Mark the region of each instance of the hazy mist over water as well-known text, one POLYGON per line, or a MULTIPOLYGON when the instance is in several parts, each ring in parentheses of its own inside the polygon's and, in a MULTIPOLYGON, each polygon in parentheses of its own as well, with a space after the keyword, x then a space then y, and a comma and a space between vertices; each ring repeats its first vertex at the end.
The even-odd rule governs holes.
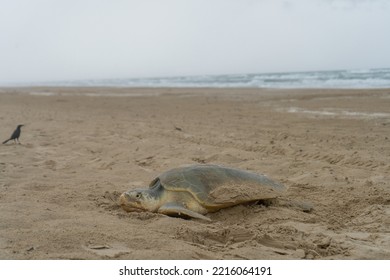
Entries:
POLYGON ((114 1, 96 0, 69 0, 65 1, 35 0, 0 0, 0 85, 52 83, 66 82, 91 83, 137 84, 137 78, 145 78, 141 82, 152 86, 174 84, 198 85, 209 84, 232 86, 238 85, 260 87, 308 86, 312 84, 344 87, 355 86, 378 87, 388 86, 388 70, 378 71, 368 69, 390 68, 390 1, 384 0, 215 0, 168 0, 164 1, 150 0, 118 0, 114 1), (352 69, 369 72, 359 76, 352 69), (319 74, 318 70, 332 70, 331 72, 319 74), (153 79, 149 77, 170 77, 170 79, 153 79), (336 69, 346 69, 346 72, 332 71, 336 69))

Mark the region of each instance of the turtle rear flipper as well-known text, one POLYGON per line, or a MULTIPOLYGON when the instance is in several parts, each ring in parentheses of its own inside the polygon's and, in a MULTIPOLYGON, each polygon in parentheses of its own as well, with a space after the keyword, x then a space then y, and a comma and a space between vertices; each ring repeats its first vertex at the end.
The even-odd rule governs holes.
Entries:
POLYGON ((196 212, 190 210, 177 203, 172 202, 163 205, 159 208, 157 212, 163 214, 170 216, 176 216, 180 217, 185 216, 193 218, 196 218, 208 221, 212 220, 203 215, 196 212))

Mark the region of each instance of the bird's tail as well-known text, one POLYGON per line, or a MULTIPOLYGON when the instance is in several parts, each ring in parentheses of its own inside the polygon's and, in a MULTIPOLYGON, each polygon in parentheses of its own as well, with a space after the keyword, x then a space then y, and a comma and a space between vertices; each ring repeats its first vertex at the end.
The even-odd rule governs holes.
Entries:
POLYGON ((8 139, 6 140, 1 144, 6 144, 7 142, 11 140, 12 139, 8 139))

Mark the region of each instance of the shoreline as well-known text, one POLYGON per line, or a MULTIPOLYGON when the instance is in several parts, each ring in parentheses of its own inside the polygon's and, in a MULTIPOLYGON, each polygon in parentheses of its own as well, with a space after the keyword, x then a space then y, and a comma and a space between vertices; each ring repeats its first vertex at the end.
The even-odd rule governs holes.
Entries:
POLYGON ((130 87, 43 87, 20 87, 10 88, 0 87, 0 95, 14 94, 36 96, 65 96, 108 97, 155 97, 172 95, 175 96, 206 96, 210 95, 227 96, 244 96, 248 95, 261 96, 266 96, 270 95, 276 97, 279 95, 293 94, 298 97, 327 94, 329 97, 335 93, 338 95, 352 95, 352 96, 364 94, 385 94, 390 91, 390 88, 372 89, 367 89, 363 88, 357 89, 341 89, 323 88, 319 89, 313 88, 289 88, 285 89, 281 88, 214 88, 210 87, 206 88, 199 88, 183 87, 185 88, 145 87, 136 88, 130 87))

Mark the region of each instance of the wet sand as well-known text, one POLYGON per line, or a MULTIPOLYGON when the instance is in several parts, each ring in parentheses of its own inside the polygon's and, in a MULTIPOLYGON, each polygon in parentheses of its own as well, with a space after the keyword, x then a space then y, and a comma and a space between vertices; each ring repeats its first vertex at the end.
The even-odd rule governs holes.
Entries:
POLYGON ((0 89, 0 141, 7 139, 18 124, 23 123, 21 145, 10 143, 0 146, 0 259, 390 259, 390 90, 309 90, 211 89, 128 89, 106 88, 26 88, 22 89, 0 89), (220 164, 264 174, 288 187, 284 200, 311 202, 315 208, 307 213, 292 205, 239 205, 207 215, 212 222, 193 219, 186 220, 152 213, 126 213, 116 203, 119 194, 129 189, 146 187, 155 176, 171 168, 191 164, 220 164))

